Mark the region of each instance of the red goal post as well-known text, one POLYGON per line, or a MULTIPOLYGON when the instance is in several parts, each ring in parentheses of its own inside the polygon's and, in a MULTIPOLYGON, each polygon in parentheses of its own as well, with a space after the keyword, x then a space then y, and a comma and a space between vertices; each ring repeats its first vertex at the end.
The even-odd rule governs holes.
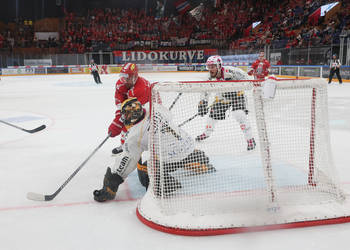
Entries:
POLYGON ((157 83, 152 87, 151 100, 150 155, 148 170, 150 179, 150 185, 145 195, 138 204, 137 215, 142 222, 155 229, 169 233, 185 235, 212 235, 310 226, 350 222, 350 205, 339 183, 336 169, 333 162, 329 137, 327 84, 323 79, 283 80, 275 81, 276 93, 274 99, 265 99, 262 93, 264 82, 256 81, 207 81, 165 82, 157 83), (225 109, 211 136, 203 142, 195 142, 194 138, 205 128, 208 116, 199 116, 179 128, 177 125, 197 113, 197 105, 206 92, 210 113, 214 103, 218 102, 223 93, 244 93, 237 102, 242 102, 242 98, 257 146, 253 151, 247 151, 242 129, 234 118, 237 111, 234 107, 236 100, 226 103, 225 109), (176 163, 176 168, 168 168, 174 165, 168 154, 184 153, 184 136, 193 149, 202 151, 208 156, 210 164, 215 168, 216 172, 200 172, 191 170, 176 163), (185 135, 172 141, 164 128, 165 124, 178 134, 185 135), (171 102, 182 92, 175 105, 171 102))

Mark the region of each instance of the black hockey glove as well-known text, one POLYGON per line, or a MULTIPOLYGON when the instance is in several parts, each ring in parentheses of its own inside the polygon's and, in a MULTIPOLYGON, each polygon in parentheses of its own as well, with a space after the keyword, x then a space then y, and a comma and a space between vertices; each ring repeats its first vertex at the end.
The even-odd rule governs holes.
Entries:
POLYGON ((198 114, 201 116, 203 116, 207 114, 208 112, 208 102, 205 100, 201 100, 198 105, 198 114))

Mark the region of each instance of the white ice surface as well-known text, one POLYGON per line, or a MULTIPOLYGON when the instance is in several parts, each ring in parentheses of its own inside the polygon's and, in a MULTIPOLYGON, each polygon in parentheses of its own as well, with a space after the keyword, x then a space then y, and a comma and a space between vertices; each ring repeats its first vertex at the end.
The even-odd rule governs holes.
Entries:
MULTIPOLYGON (((53 201, 47 202, 29 201, 26 197, 27 192, 36 192, 42 194, 52 194, 87 157, 107 135, 107 129, 114 116, 114 86, 118 75, 101 75, 103 85, 95 85, 90 75, 64 75, 60 76, 37 76, 1 77, 0 86, 0 119, 28 129, 32 129, 43 124, 47 125, 46 129, 35 134, 29 134, 0 123, 0 250, 79 250, 120 249, 137 250, 180 249, 184 250, 203 249, 267 249, 271 250, 304 249, 349 249, 350 224, 340 224, 336 225, 209 237, 189 237, 170 235, 150 229, 138 220, 135 213, 137 201, 143 194, 143 188, 139 185, 135 174, 131 175, 128 181, 121 186, 118 192, 116 201, 101 204, 94 202, 92 195, 93 190, 101 187, 106 167, 111 165, 114 161, 110 156, 111 149, 119 144, 119 138, 110 139, 91 159, 53 201)), ((345 83, 343 87, 336 84, 329 86, 329 108, 332 148, 336 166, 347 194, 350 186, 350 84, 345 83)), ((196 80, 204 73, 153 73, 155 74, 141 74, 151 81, 172 80, 196 80)))

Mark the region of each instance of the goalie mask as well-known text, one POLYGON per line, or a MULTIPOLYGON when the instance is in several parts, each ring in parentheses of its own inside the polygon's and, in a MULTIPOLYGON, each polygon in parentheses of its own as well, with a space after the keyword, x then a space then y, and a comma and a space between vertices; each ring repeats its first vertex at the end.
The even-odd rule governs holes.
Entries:
POLYGON ((138 98, 129 98, 122 103, 121 108, 121 118, 125 126, 126 125, 133 125, 142 119, 144 115, 144 111, 141 104, 137 99, 138 98))
POLYGON ((120 74, 119 74, 121 82, 125 84, 128 89, 131 89, 135 84, 137 80, 138 76, 138 69, 135 63, 126 63, 122 68, 120 74))

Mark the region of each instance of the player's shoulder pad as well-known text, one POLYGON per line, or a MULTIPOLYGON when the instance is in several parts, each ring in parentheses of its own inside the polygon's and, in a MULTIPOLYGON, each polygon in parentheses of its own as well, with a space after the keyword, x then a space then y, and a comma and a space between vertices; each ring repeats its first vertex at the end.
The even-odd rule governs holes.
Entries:
POLYGON ((136 86, 137 83, 141 83, 141 84, 149 86, 150 84, 150 82, 146 79, 140 76, 138 76, 138 78, 135 84, 136 86))
POLYGON ((126 87, 120 80, 121 79, 119 79, 116 84, 116 89, 118 92, 127 93, 128 89, 126 87))
POLYGON ((249 79, 249 77, 247 73, 243 70, 239 68, 230 66, 226 66, 224 69, 224 79, 227 80, 244 80, 249 79))

